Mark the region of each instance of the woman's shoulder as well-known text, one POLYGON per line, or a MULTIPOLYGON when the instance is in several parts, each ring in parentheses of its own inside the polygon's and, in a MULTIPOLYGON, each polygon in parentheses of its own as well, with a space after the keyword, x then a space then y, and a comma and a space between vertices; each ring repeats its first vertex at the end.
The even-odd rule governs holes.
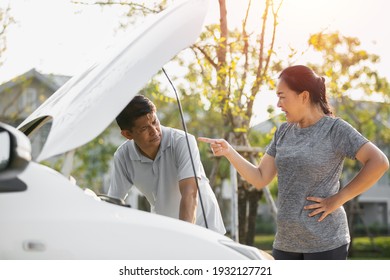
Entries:
POLYGON ((276 133, 280 134, 281 133, 293 128, 295 124, 293 123, 287 122, 283 122, 283 124, 282 122, 278 128, 277 127, 276 133))
POLYGON ((325 122, 329 125, 335 128, 340 129, 344 129, 346 128, 351 129, 351 128, 353 129, 352 125, 345 120, 339 117, 328 116, 324 117, 326 118, 325 122))
POLYGON ((360 137, 361 133, 354 127, 348 122, 342 118, 338 117, 327 117, 326 123, 327 121, 329 130, 335 139, 338 139, 346 137, 347 138, 356 137, 360 137))

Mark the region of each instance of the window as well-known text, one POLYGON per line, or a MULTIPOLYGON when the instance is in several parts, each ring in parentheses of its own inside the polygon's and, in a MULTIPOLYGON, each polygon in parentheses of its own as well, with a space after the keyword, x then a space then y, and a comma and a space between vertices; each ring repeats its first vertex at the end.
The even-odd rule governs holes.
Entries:
POLYGON ((24 90, 22 94, 20 104, 21 108, 23 108, 23 111, 31 113, 31 112, 37 108, 38 102, 38 94, 36 89, 34 88, 28 88, 24 90))

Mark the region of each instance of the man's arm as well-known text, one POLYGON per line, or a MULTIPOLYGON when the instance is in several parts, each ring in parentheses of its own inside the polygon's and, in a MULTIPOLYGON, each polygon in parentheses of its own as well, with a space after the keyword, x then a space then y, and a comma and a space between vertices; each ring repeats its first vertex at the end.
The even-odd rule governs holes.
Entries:
POLYGON ((193 223, 197 222, 196 221, 197 198, 197 187, 196 182, 194 177, 190 177, 192 178, 187 178, 179 181, 179 187, 181 195, 180 207, 179 214, 179 219, 193 223))
POLYGON ((110 176, 111 180, 107 195, 113 197, 121 199, 125 199, 130 188, 131 188, 132 184, 128 179, 126 175, 125 174, 125 169, 120 159, 116 156, 114 156, 114 166, 112 167, 110 176))

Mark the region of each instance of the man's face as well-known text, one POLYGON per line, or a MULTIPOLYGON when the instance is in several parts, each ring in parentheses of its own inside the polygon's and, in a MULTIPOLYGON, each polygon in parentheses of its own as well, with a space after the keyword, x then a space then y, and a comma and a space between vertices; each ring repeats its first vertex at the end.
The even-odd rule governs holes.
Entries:
POLYGON ((158 150, 159 146, 161 142, 162 136, 160 123, 155 113, 150 113, 135 120, 134 125, 131 130, 126 130, 126 135, 123 135, 127 138, 134 141, 141 150, 146 152, 153 150, 158 150))

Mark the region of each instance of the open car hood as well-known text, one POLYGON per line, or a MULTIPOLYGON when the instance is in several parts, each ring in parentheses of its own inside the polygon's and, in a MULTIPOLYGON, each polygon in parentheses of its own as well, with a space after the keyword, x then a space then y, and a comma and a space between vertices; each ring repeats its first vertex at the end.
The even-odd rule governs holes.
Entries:
MULTIPOLYGON (((49 121, 53 121, 45 143, 36 158, 38 162, 74 149, 90 141, 104 131, 130 101, 145 85, 159 69, 183 49, 194 43, 200 34, 209 4, 209 0, 185 0, 178 3, 151 18, 132 32, 122 47, 116 52, 105 60, 91 67, 79 75, 73 77, 59 89, 17 127, 27 135, 37 130, 49 121)), ((107 54, 102 54, 103 58, 107 54)))

